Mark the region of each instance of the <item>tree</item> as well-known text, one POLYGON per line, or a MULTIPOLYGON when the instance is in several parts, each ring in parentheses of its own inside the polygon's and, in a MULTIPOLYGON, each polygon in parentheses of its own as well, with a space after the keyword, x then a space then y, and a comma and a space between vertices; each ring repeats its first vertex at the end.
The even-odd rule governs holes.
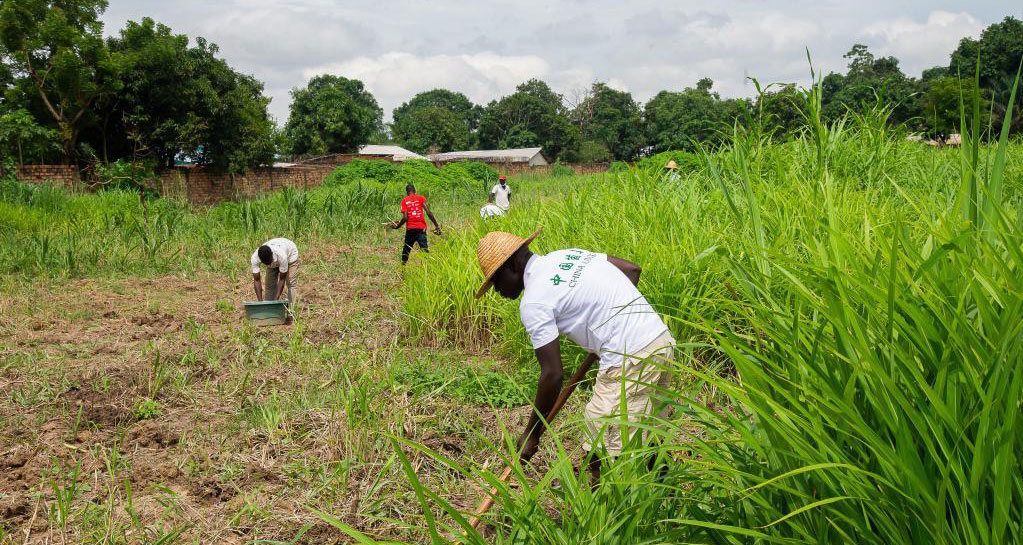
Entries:
MULTIPOLYGON (((922 118, 928 129, 927 132, 929 136, 943 140, 952 134, 961 132, 961 115, 963 103, 969 104, 974 93, 978 91, 973 78, 961 78, 954 76, 946 76, 928 80, 926 91, 922 95, 922 118)), ((982 97, 980 126, 986 125, 990 115, 990 102, 987 98, 985 92, 981 92, 982 97)), ((971 123, 972 108, 966 107, 967 123, 971 123)))
POLYGON ((166 26, 144 17, 140 22, 129 21, 117 36, 108 39, 108 48, 123 59, 122 90, 97 102, 98 122, 83 134, 83 139, 99 151, 99 158, 106 162, 121 159, 150 162, 157 166, 172 166, 178 157, 187 157, 199 164, 211 165, 235 172, 272 161, 275 149, 273 124, 267 112, 268 98, 264 96, 262 84, 253 78, 236 72, 222 59, 217 58, 218 46, 198 37, 192 47, 187 36, 174 33, 166 26))
POLYGON ((420 153, 449 151, 471 147, 474 139, 474 132, 478 126, 482 109, 474 104, 463 94, 443 89, 435 89, 420 93, 407 102, 394 109, 392 129, 394 139, 401 145, 409 149, 420 153))
POLYGON ((542 147, 547 159, 556 160, 567 151, 572 151, 578 143, 578 132, 569 121, 568 113, 562 103, 562 97, 541 80, 532 79, 516 87, 516 92, 491 103, 487 106, 480 120, 479 139, 481 147, 498 148, 542 147))
POLYGON ((60 149, 59 141, 54 130, 40 126, 29 112, 23 109, 17 109, 0 115, 0 157, 15 157, 18 164, 25 164, 25 158, 39 160, 46 154, 55 149, 60 149))
POLYGON ((611 158, 618 160, 634 160, 645 143, 642 130, 642 117, 640 107, 633 99, 630 93, 614 89, 603 83, 594 83, 590 94, 572 112, 572 120, 579 131, 582 142, 587 142, 586 148, 588 156, 601 146, 610 152, 611 158))
MULTIPOLYGON (((962 39, 958 47, 952 54, 949 69, 949 74, 971 79, 976 75, 978 57, 980 61, 979 73, 981 86, 992 94, 995 127, 1001 127, 1012 86, 1023 59, 1023 20, 1007 16, 1002 22, 991 25, 982 32, 979 40, 968 37, 962 39)), ((1012 132, 1023 132, 1023 108, 1017 108, 1011 124, 1012 132)))
POLYGON ((372 94, 367 91, 361 81, 333 75, 320 75, 311 79, 306 88, 292 90, 292 102, 286 130, 292 143, 294 154, 317 154, 354 152, 382 127, 382 111, 372 94))
POLYGON ((806 123, 799 106, 804 102, 804 95, 795 84, 786 84, 772 90, 770 84, 757 98, 752 106, 754 113, 760 117, 765 129, 769 130, 775 139, 786 139, 797 134, 799 130, 806 123))
POLYGON ((823 114, 826 120, 836 120, 850 111, 863 112, 880 102, 892 107, 891 121, 899 123, 903 123, 919 115, 915 107, 917 103, 913 98, 916 88, 916 82, 905 76, 899 67, 899 60, 891 56, 878 58, 873 55, 865 45, 856 44, 843 57, 850 60, 846 75, 831 73, 822 79, 823 103, 823 114))
POLYGON ((110 52, 102 38, 102 22, 98 19, 107 6, 106 0, 0 0, 0 50, 5 56, 3 63, 11 67, 16 83, 23 93, 38 97, 57 129, 61 140, 64 162, 69 163, 77 159, 77 146, 82 126, 92 122, 93 108, 99 98, 115 93, 121 88, 121 58, 110 52))
POLYGON ((687 88, 680 92, 661 91, 644 106, 644 121, 647 140, 653 153, 674 150, 695 151, 698 143, 715 143, 721 140, 723 128, 732 123, 741 112, 741 102, 734 100, 721 100, 719 95, 711 91, 713 82, 708 78, 700 79, 695 88, 687 88))

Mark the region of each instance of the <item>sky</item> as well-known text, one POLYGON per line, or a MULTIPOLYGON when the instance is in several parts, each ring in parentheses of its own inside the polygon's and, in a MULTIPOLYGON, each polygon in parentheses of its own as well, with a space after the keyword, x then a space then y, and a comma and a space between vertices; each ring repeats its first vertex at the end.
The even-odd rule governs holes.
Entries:
POLYGON ((304 87, 311 77, 325 73, 363 80, 390 120, 392 110, 419 92, 441 87, 461 92, 477 103, 484 104, 515 91, 515 86, 531 78, 541 78, 570 101, 597 80, 630 92, 643 103, 661 90, 681 90, 708 76, 714 81, 714 90, 727 97, 751 96, 755 91, 749 76, 761 82, 809 82, 808 48, 818 70, 843 72, 847 63, 841 56, 855 43, 866 44, 875 55, 896 55, 905 73, 918 77, 924 68, 948 64, 949 56, 963 36, 978 36, 983 28, 1010 15, 1023 19, 1023 9, 1017 0, 976 0, 972 2, 937 0, 823 0, 812 2, 773 0, 660 1, 654 0, 522 0, 518 1, 406 0, 363 2, 317 0, 111 0, 104 17, 106 34, 116 34, 126 22, 148 16, 191 38, 201 36, 219 46, 221 55, 234 68, 264 82, 272 116, 282 125, 287 119, 291 89, 304 87))

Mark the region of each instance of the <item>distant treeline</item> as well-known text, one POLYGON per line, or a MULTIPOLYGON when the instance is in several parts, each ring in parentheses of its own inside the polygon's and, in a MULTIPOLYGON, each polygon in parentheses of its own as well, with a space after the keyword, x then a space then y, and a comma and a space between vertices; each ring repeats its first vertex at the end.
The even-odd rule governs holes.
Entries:
MULTIPOLYGON (((0 0, 0 158, 5 163, 46 163, 107 164, 120 160, 160 169, 182 159, 235 171, 272 162, 275 157, 351 152, 364 143, 393 142, 420 153, 477 148, 543 147, 547 159, 577 162, 626 161, 668 150, 690 150, 719 142, 731 125, 756 117, 785 139, 802 127, 797 85, 755 83, 759 93, 752 99, 721 98, 707 77, 686 89, 661 91, 643 105, 627 93, 599 82, 566 98, 535 78, 522 84, 511 94, 484 105, 474 104, 460 92, 440 88, 420 93, 393 110, 393 123, 384 124, 382 109, 360 80, 320 74, 292 93, 289 120, 279 128, 267 112, 268 101, 261 81, 236 71, 218 55, 218 46, 202 38, 190 39, 149 18, 128 22, 116 36, 104 38, 101 18, 107 0, 0 0)), ((847 73, 829 73, 821 78, 824 119, 831 121, 881 106, 889 111, 889 122, 936 139, 958 132, 961 93, 970 96, 978 80, 984 98, 983 117, 1000 127, 1012 82, 1023 59, 1023 20, 1010 17, 988 27, 978 39, 963 38, 945 66, 930 67, 918 78, 904 75, 895 57, 875 57, 865 45, 855 44, 847 54, 847 73)), ((1023 113, 1010 120, 1015 133, 1023 131, 1023 113)))

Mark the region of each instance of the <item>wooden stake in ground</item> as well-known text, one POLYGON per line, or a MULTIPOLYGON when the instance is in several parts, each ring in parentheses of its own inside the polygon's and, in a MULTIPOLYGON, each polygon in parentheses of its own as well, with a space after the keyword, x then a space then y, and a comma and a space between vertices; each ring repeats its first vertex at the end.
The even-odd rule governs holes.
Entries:
MULTIPOLYGON (((599 357, 594 354, 590 354, 577 369, 571 378, 569 383, 561 392, 555 403, 545 418, 547 425, 549 425, 568 399, 582 379, 599 357)), ((483 515, 487 513, 494 503, 498 490, 495 486, 477 508, 475 514, 469 523, 472 528, 477 528, 483 515)), ((512 466, 508 466, 499 478, 499 482, 507 482, 512 472, 512 466)), ((468 534, 467 529, 463 535, 468 534)))

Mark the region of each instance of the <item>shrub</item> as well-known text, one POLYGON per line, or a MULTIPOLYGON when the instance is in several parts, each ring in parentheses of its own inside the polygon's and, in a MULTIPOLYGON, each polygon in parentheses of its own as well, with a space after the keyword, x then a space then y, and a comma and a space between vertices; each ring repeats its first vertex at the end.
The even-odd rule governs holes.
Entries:
POLYGON ((572 168, 561 164, 557 162, 552 165, 550 172, 550 176, 557 177, 563 177, 572 176, 576 173, 572 168))
POLYGON ((665 151, 652 156, 641 159, 637 164, 638 167, 644 169, 651 168, 662 169, 669 161, 673 160, 677 163, 679 172, 699 172, 703 167, 703 160, 699 154, 682 151, 665 151))

